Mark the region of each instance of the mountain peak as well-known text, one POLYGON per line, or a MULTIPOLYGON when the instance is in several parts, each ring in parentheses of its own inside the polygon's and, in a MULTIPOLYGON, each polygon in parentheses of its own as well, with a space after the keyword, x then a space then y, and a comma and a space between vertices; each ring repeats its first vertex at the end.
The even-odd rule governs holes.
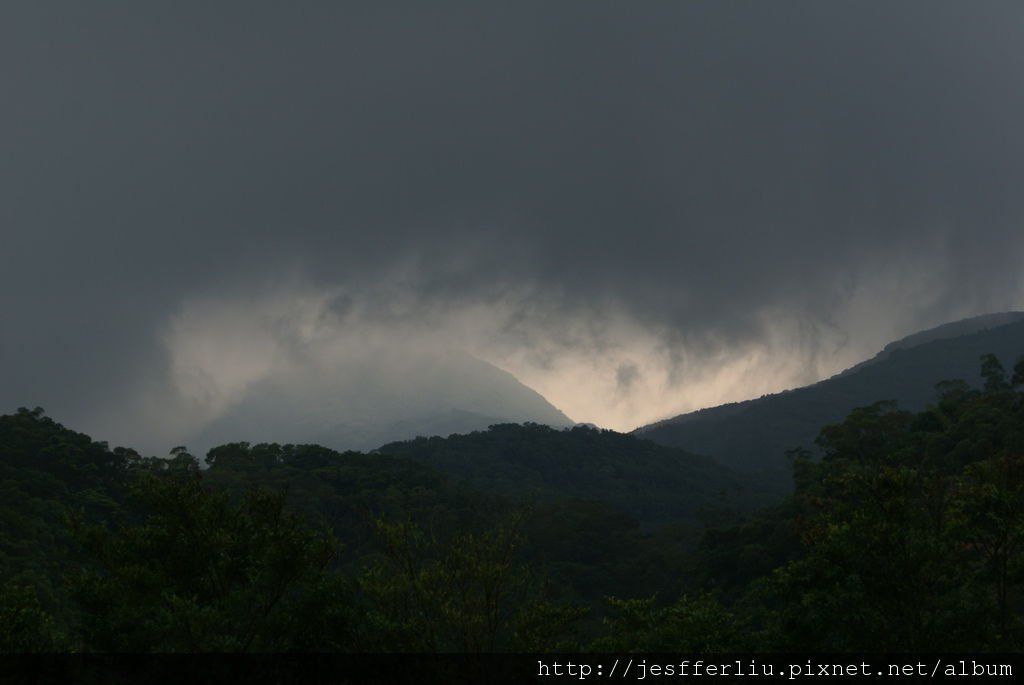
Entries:
POLYGON ((317 443, 336 449, 372 449, 389 442, 422 436, 443 435, 485 429, 493 423, 532 422, 559 427, 571 426, 574 422, 534 390, 518 381, 512 374, 466 353, 449 351, 396 358, 361 357, 358 364, 332 368, 300 369, 267 378, 249 387, 240 401, 205 426, 191 441, 199 448, 231 441, 317 443))

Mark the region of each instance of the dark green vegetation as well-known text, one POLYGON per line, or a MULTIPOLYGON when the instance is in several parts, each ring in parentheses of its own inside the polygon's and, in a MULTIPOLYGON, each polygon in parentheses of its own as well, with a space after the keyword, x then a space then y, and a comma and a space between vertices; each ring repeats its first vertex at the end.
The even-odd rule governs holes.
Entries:
POLYGON ((812 449, 821 426, 841 420, 854 409, 881 400, 894 400, 903 408, 918 411, 933 399, 935 383, 947 379, 966 379, 972 387, 982 387, 977 360, 981 354, 993 353, 1002 359, 1013 359, 1024 347, 1024 322, 1020 313, 1005 313, 970 319, 919 333, 891 344, 876 357, 830 379, 808 386, 748 401, 724 405, 683 415, 638 429, 635 434, 660 444, 675 446, 709 456, 737 470, 788 473, 787 450, 802 446, 812 449))
POLYGON ((631 515, 645 527, 728 514, 739 506, 747 511, 767 502, 779 494, 760 480, 739 476, 714 460, 626 435, 579 426, 565 431, 538 425, 505 425, 493 426, 488 432, 427 438, 381 446, 380 453, 406 457, 431 466, 452 479, 462 481, 479 490, 518 499, 548 502, 560 499, 584 499, 601 501, 631 515))
POLYGON ((947 381, 921 412, 907 412, 886 401, 863 407, 819 432, 820 461, 799 450, 791 453, 794 493, 755 513, 757 488, 707 460, 608 431, 504 425, 469 435, 392 444, 373 454, 339 453, 317 446, 227 444, 210 451, 204 468, 182 448, 163 461, 113 449, 61 426, 36 410, 0 417, 0 515, 4 523, 0 540, 0 648, 16 651, 340 651, 647 650, 668 652, 721 650, 930 651, 1018 650, 1024 645, 1024 361, 1007 373, 995 355, 981 358, 982 389, 947 381))

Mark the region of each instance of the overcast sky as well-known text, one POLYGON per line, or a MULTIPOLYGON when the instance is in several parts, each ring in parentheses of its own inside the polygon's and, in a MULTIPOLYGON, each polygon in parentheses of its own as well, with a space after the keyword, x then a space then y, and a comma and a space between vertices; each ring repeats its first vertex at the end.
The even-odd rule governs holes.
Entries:
POLYGON ((892 338, 963 316, 1024 307, 1024 8, 1021 2, 596 2, 4 3, 0 12, 0 411, 42 404, 56 419, 117 443, 183 431, 317 339, 341 335, 357 346, 384 337, 411 345, 459 347, 510 371, 573 418, 623 430, 686 410, 811 382, 868 357, 892 338))

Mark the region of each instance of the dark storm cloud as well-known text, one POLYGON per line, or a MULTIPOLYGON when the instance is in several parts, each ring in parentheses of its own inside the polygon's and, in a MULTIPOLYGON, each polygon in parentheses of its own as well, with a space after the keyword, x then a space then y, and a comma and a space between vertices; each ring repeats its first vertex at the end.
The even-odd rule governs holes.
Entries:
POLYGON ((765 311, 784 311, 855 336, 851 297, 876 297, 890 281, 923 299, 892 297, 893 317, 907 325, 1019 304, 1024 168, 1024 7, 1014 2, 817 3, 811 2, 396 4, 367 2, 284 5, 267 3, 5 5, 0 18, 0 157, 3 404, 40 403, 69 419, 140 382, 163 383, 169 362, 157 341, 161 328, 190 297, 244 290, 297 272, 314 284, 388 302, 398 273, 421 313, 489 303, 507 307, 493 337, 528 349, 539 366, 575 345, 607 346, 603 316, 616 308, 657 333, 670 359, 685 360, 676 346, 705 349, 763 339, 765 311), (568 328, 553 325, 575 317, 590 322, 568 328))

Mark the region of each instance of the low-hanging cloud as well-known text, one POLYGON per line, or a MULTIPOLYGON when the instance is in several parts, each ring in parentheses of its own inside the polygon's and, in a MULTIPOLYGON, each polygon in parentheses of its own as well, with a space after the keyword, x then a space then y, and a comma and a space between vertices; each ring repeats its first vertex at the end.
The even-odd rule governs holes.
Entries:
POLYGON ((0 114, 2 370, 0 397, 9 408, 40 403, 61 420, 122 442, 157 433, 167 442, 232 406, 258 379, 323 364, 352 350, 460 349, 509 371, 575 419, 624 429, 678 412, 811 382, 865 358, 893 338, 958 317, 1023 306, 1024 121, 1024 8, 1015 3, 913 3, 841 6, 797 3, 662 3, 628 8, 594 2, 288 8, 248 2, 245 12, 180 4, 163 8, 6 5, 0 12, 0 82, 8 104, 0 114))

